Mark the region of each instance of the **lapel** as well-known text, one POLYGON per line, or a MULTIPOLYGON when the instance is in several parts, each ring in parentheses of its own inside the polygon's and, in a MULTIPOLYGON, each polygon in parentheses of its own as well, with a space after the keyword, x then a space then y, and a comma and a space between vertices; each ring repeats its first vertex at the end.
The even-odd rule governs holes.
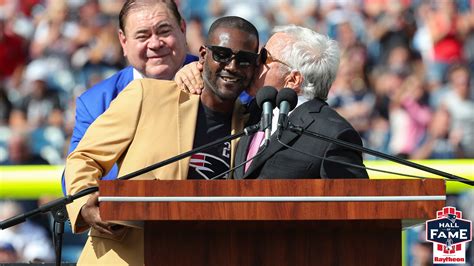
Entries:
MULTIPOLYGON (((235 155, 235 165, 238 165, 246 160, 247 153, 252 137, 253 136, 249 136, 245 135, 240 138, 239 144, 237 145, 237 149, 235 155)), ((242 166, 235 169, 234 174, 234 179, 242 179, 244 175, 244 173, 245 165, 242 165, 242 166)))
MULTIPOLYGON (((196 126, 199 102, 199 95, 192 95, 185 92, 181 90, 177 107, 178 121, 178 134, 177 139, 179 154, 189 151, 193 149, 193 145, 194 137, 196 126)), ((187 179, 189 167, 190 157, 187 157, 179 161, 179 176, 181 180, 187 179)))
MULTIPOLYGON (((276 137, 276 134, 273 134, 270 139, 270 143, 268 146, 260 156, 254 159, 249 167, 247 173, 246 171, 243 177, 244 178, 246 178, 253 174, 254 171, 264 164, 270 157, 278 151, 283 148, 283 145, 279 143, 276 137)), ((286 144, 290 142, 298 136, 295 132, 285 131, 282 135, 280 141, 286 144)), ((248 150, 247 148, 246 151, 248 150)))
MULTIPOLYGON (((243 130, 244 126, 249 119, 249 113, 246 113, 245 106, 239 101, 241 100, 236 100, 233 112, 232 121, 232 125, 231 134, 235 134, 239 133, 243 130)), ((237 144, 242 140, 242 138, 238 138, 231 141, 231 161, 230 168, 233 168, 235 164, 234 163, 236 160, 237 153, 237 149, 240 145, 237 144)), ((233 178, 231 177, 236 173, 231 173, 229 177, 229 178, 233 178)))
MULTIPOLYGON (((179 154, 192 150, 194 141, 197 119, 199 103, 200 102, 199 95, 191 95, 185 92, 181 92, 178 107, 178 144, 179 154)), ((245 123, 248 119, 249 114, 245 114, 245 107, 238 101, 236 101, 233 111, 231 130, 231 134, 235 134, 242 131, 245 123)), ((189 168, 190 156, 179 161, 179 176, 182 180, 187 179, 189 168)), ((234 157, 235 152, 239 139, 231 140, 231 163, 230 167, 233 167, 234 157)))
MULTIPOLYGON (((244 135, 240 139, 235 152, 235 161, 234 165, 238 165, 245 161, 247 156, 247 151, 253 136, 244 135)), ((259 123, 260 117, 261 115, 261 111, 258 107, 255 100, 251 100, 253 101, 249 103, 247 113, 249 116, 248 122, 245 126, 250 126, 259 123)), ((243 179, 245 166, 243 166, 236 168, 234 172, 234 179, 243 179)))
POLYGON ((118 79, 116 83, 115 84, 117 92, 117 94, 121 92, 132 80, 133 82, 133 67, 129 66, 127 67, 121 71, 123 73, 117 77, 118 79))
MULTIPOLYGON (((289 119, 290 123, 296 126, 300 126, 304 129, 306 129, 312 125, 315 121, 313 117, 310 113, 319 113, 324 105, 327 103, 317 99, 312 100, 308 101, 299 106, 290 114, 289 119)), ((281 149, 285 147, 278 142, 276 134, 272 134, 270 139, 270 143, 264 152, 258 157, 254 159, 249 167, 248 171, 244 174, 243 178, 246 178, 250 176, 258 169, 273 155, 281 149)), ((292 141, 299 136, 298 134, 289 130, 285 130, 282 135, 280 141, 287 145, 292 141)), ((245 157, 248 149, 248 143, 245 149, 245 157)))

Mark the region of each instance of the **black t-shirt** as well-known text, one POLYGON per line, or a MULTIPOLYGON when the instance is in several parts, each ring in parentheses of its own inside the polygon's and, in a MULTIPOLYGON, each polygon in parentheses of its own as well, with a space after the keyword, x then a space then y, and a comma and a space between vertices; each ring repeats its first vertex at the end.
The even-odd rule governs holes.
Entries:
MULTIPOLYGON (((230 141, 209 148, 191 156, 189 168, 188 179, 211 179, 229 169, 230 168, 231 142, 230 141)), ((193 147, 196 148, 200 147, 217 139, 230 135, 231 129, 232 113, 226 114, 213 111, 206 107, 200 103, 198 112, 198 116, 194 140, 193 147)), ((226 178, 228 174, 227 175, 220 178, 226 178)))

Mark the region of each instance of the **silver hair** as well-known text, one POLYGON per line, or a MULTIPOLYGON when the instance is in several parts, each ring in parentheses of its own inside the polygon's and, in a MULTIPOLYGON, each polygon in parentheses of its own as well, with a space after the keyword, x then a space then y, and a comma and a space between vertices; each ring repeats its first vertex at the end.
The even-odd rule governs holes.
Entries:
POLYGON ((337 42, 324 35, 303 27, 294 25, 287 25, 285 26, 276 26, 273 30, 273 34, 278 33, 283 33, 292 37, 292 41, 284 45, 280 55, 280 60, 286 62, 296 70, 302 74, 304 80, 301 87, 304 96, 308 99, 319 98, 326 101, 329 91, 338 71, 340 56, 340 50, 337 42))

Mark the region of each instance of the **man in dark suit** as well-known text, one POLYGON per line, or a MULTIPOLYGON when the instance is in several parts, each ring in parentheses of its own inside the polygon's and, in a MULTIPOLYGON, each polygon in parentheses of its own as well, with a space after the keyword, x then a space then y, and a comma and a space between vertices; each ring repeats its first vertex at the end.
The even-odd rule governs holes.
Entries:
MULTIPOLYGON (((283 26, 275 29, 273 34, 261 52, 262 64, 249 93, 254 96, 257 89, 266 86, 272 86, 278 89, 285 88, 292 88, 298 94, 298 105, 289 117, 290 123, 310 131, 355 144, 362 145, 361 138, 351 125, 325 102, 330 88, 338 71, 339 61, 339 49, 336 42, 327 37, 306 28, 295 26, 283 26)), ((261 154, 252 160, 247 170, 243 167, 236 169, 235 178, 368 178, 363 162, 361 153, 315 138, 285 130, 281 137, 281 141, 291 149, 278 142, 276 134, 272 134, 269 146, 261 154), (348 163, 356 166, 350 166, 343 163, 348 163)), ((252 137, 243 137, 240 141, 236 153, 236 165, 250 158, 248 151, 252 141, 252 137)), ((274 115, 274 121, 279 116, 274 115)))
MULTIPOLYGON (((274 33, 260 53, 261 62, 248 93, 254 97, 258 89, 264 86, 271 86, 278 89, 287 88, 293 89, 298 94, 298 105, 289 117, 290 123, 303 129, 362 146, 362 142, 360 136, 350 124, 325 102, 338 70, 340 54, 337 43, 325 36, 303 27, 291 25, 274 28, 274 33)), ((234 172, 234 179, 251 178, 368 178, 368 174, 364 168, 362 154, 335 144, 286 130, 281 136, 281 140, 285 145, 279 143, 276 134, 272 135, 270 143, 266 149, 246 166, 238 167, 234 172)), ((191 63, 179 71, 175 80, 180 84, 194 93, 200 93, 201 88, 192 85, 201 83, 200 72, 203 66, 191 63)), ((254 136, 245 136, 240 139, 235 156, 235 162, 236 166, 253 157, 249 151, 254 136)), ((249 124, 259 123, 260 115, 258 109, 251 102, 249 109, 251 116, 249 124)), ((278 117, 278 107, 274 111, 273 124, 275 130, 278 117)))

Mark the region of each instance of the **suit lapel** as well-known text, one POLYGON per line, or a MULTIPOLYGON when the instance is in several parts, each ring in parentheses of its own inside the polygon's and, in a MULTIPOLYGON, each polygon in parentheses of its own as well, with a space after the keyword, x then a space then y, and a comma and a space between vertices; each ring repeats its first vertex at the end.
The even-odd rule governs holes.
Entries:
MULTIPOLYGON (((323 105, 323 102, 316 99, 304 103, 298 107, 290 114, 289 119, 290 123, 296 126, 300 126, 304 129, 306 129, 315 122, 313 118, 309 113, 316 112, 320 112, 323 105)), ((270 140, 270 144, 269 145, 262 155, 254 159, 249 167, 248 171, 244 174, 243 178, 246 178, 252 175, 258 169, 274 154, 284 147, 277 139, 276 134, 273 134, 270 140)), ((282 135, 280 141, 287 145, 297 137, 299 136, 298 134, 289 130, 285 130, 282 135)), ((245 149, 245 156, 247 153, 248 149, 245 149)))
MULTIPOLYGON (((233 112, 231 134, 236 134, 241 132, 249 118, 249 114, 245 112, 245 108, 239 100, 236 100, 236 101, 233 112)), ((236 162, 237 150, 238 144, 242 139, 243 138, 231 140, 231 162, 230 167, 233 168, 235 164, 233 163, 236 162)), ((233 174, 231 172, 230 178, 232 178, 233 174)))
POLYGON ((133 82, 133 67, 130 66, 126 68, 122 71, 123 74, 119 76, 115 86, 116 86, 117 90, 117 94, 121 92, 132 80, 133 82))
MULTIPOLYGON (((240 164, 246 160, 248 148, 252 139, 253 135, 249 136, 245 135, 240 138, 240 139, 236 148, 234 165, 236 166, 240 164)), ((250 126, 259 123, 261 112, 260 108, 257 105, 256 100, 251 100, 253 101, 248 104, 246 113, 249 117, 246 126, 250 126)), ((241 166, 234 170, 234 176, 233 174, 234 179, 243 179, 245 166, 241 166)))
MULTIPOLYGON (((284 147, 281 143, 279 143, 276 137, 276 134, 273 134, 270 139, 270 143, 266 149, 264 150, 262 154, 254 159, 253 160, 247 171, 244 175, 244 178, 247 178, 249 176, 264 163, 275 153, 284 147)), ((281 137, 280 141, 286 144, 287 144, 292 141, 292 140, 298 136, 296 133, 290 132, 284 132, 281 137)))
MULTIPOLYGON (((197 120, 199 101, 199 95, 191 95, 184 92, 180 92, 179 99, 177 108, 178 120, 178 144, 179 154, 189 151, 193 149, 193 145, 194 139, 197 120)), ((181 180, 187 179, 189 167, 190 157, 187 157, 179 161, 179 176, 181 180)))
MULTIPOLYGON (((199 95, 190 95, 184 92, 181 92, 178 107, 178 136, 179 154, 192 150, 193 148, 198 111, 199 103, 200 102, 199 95)), ((231 134, 235 134, 242 131, 244 125, 248 118, 248 114, 244 114, 244 109, 242 105, 239 101, 236 101, 233 112, 231 134)), ((187 179, 189 168, 190 156, 179 161, 179 173, 180 179, 187 179)), ((231 167, 233 167, 234 155, 237 145, 239 139, 231 140, 231 167)))
MULTIPOLYGON (((249 136, 245 135, 240 138, 239 144, 237 145, 237 149, 235 155, 235 165, 238 165, 246 160, 247 153, 250 142, 251 142, 252 136, 249 136)), ((244 172, 245 166, 242 166, 237 168, 234 172, 234 178, 237 179, 242 179, 244 175, 244 172)))

